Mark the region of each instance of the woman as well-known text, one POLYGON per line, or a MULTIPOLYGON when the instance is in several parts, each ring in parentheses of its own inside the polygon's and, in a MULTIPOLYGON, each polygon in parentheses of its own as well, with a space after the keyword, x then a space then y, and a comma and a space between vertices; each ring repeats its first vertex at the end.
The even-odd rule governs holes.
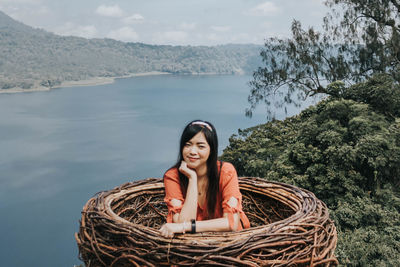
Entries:
POLYGON ((180 139, 180 152, 177 163, 164 174, 165 194, 165 201, 168 207, 167 223, 160 228, 161 234, 166 237, 171 237, 176 233, 214 231, 233 231, 250 227, 250 222, 242 210, 241 198, 236 171, 231 163, 217 161, 218 151, 218 142, 215 128, 211 123, 199 120, 191 121, 185 128, 180 139))

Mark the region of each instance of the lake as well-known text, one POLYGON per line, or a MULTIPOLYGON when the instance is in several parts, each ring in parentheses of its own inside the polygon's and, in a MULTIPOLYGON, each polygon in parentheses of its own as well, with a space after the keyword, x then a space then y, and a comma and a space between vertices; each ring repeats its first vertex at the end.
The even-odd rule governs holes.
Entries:
MULTIPOLYGON (((244 129, 265 122, 264 108, 258 108, 251 119, 244 116, 249 90, 248 83, 252 76, 186 76, 160 75, 118 79, 112 84, 97 86, 62 88, 44 92, 9 94, 0 94, 0 257, 2 266, 71 266, 81 264, 74 235, 78 230, 81 210, 86 201, 97 192, 113 188, 123 183, 149 177, 162 177, 164 171, 174 163, 177 157, 179 136, 185 125, 193 119, 203 119, 212 122, 216 127, 220 143, 220 155, 228 143, 228 138, 240 128, 244 129)), ((299 112, 299 108, 288 108, 288 116, 299 112)), ((275 116, 280 119, 286 116, 282 111, 275 116)))

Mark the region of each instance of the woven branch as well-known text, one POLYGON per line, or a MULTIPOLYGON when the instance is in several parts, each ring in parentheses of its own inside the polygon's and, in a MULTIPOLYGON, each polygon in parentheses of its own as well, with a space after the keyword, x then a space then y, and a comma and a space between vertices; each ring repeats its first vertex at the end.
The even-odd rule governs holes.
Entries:
POLYGON ((314 193, 286 184, 266 181, 259 178, 239 178, 239 184, 243 197, 243 208, 251 223, 251 228, 234 232, 209 232, 193 234, 177 234, 172 238, 166 238, 160 235, 159 228, 166 221, 167 207, 163 200, 164 196, 164 186, 161 179, 150 178, 145 180, 124 184, 112 190, 99 193, 88 201, 83 209, 79 233, 75 234, 81 258, 87 267, 98 266, 158 266, 169 265, 190 266, 194 265, 237 266, 337 266, 338 262, 334 255, 337 241, 336 229, 329 215, 326 205, 315 197, 314 193))

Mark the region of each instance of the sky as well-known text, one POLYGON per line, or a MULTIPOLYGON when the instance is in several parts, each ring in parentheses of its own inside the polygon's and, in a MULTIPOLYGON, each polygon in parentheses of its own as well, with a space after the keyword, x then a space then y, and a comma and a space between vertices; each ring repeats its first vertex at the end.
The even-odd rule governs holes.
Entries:
POLYGON ((126 42, 140 42, 150 44, 189 45, 215 45, 232 43, 241 44, 246 43, 263 44, 268 37, 290 37, 290 26, 293 19, 300 20, 305 27, 312 26, 317 29, 321 29, 322 19, 328 10, 323 4, 323 0, 0 0, 0 10, 15 19, 28 25, 61 35, 70 36, 70 35, 88 38, 110 38, 126 42))

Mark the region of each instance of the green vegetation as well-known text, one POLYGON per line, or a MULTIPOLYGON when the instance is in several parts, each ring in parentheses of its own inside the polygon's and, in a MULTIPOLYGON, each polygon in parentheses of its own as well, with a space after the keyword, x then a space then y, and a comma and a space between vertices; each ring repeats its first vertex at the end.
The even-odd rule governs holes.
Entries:
POLYGON ((0 89, 6 89, 17 87, 28 89, 39 85, 50 87, 57 85, 64 81, 76 81, 89 79, 95 77, 117 77, 137 73, 156 71, 180 74, 240 74, 252 72, 260 63, 259 54, 261 46, 253 45, 226 45, 210 47, 202 46, 197 47, 185 46, 148 45, 140 43, 126 43, 108 39, 88 39, 76 37, 63 37, 39 29, 35 29, 15 21, 0 11, 0 89))
POLYGON ((281 121, 272 121, 266 124, 244 130, 239 130, 239 134, 232 136, 222 158, 235 164, 241 176, 258 176, 297 185, 313 192, 328 205, 338 228, 339 240, 336 252, 340 262, 347 266, 399 266, 400 260, 400 50, 400 2, 396 0, 326 0, 325 4, 332 9, 323 21, 324 31, 319 33, 312 28, 305 30, 297 20, 292 23, 292 37, 288 39, 271 38, 266 43, 261 55, 264 64, 254 73, 249 100, 250 106, 246 112, 249 117, 257 104, 264 103, 268 107, 267 118, 274 118, 273 110, 291 103, 300 104, 306 97, 318 95, 326 97, 320 103, 303 111, 300 115, 281 121))
POLYGON ((299 21, 294 20, 291 27, 292 37, 287 39, 275 38, 268 39, 261 54, 264 64, 255 72, 249 99, 250 106, 247 111, 247 115, 251 116, 253 110, 259 103, 265 103, 269 109, 268 118, 274 118, 273 110, 277 107, 282 107, 289 103, 299 104, 306 97, 327 93, 327 85, 339 80, 348 85, 363 81, 378 73, 385 73, 392 76, 396 81, 400 83, 400 4, 398 0, 325 0, 325 4, 330 7, 330 11, 324 19, 323 24, 324 32, 318 32, 312 28, 304 29, 299 21), (280 95, 277 102, 270 99, 276 95, 280 95))
POLYGON ((365 82, 348 87, 340 82, 330 84, 327 89, 332 95, 314 106, 308 108, 298 115, 282 121, 274 121, 244 130, 239 130, 239 134, 230 137, 230 144, 224 151, 221 159, 234 163, 240 176, 256 176, 292 184, 308 189, 327 204, 338 228, 338 246, 336 253, 340 262, 348 266, 397 266, 400 260, 400 87, 390 75, 381 74, 372 77, 365 82))

